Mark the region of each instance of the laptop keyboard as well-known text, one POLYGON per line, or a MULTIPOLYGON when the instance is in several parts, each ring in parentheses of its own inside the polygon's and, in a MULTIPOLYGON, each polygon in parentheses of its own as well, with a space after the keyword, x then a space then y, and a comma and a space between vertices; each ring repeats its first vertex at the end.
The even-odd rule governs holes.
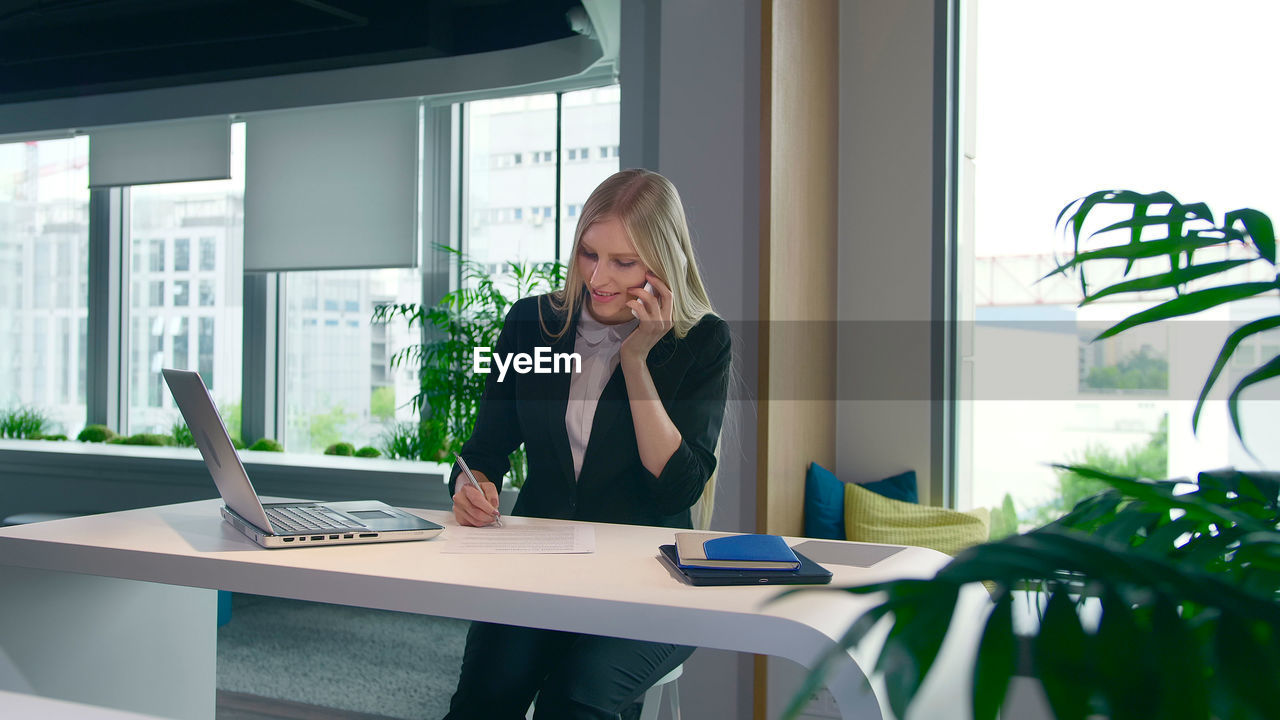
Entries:
POLYGON ((269 507, 265 509, 273 526, 288 532, 299 532, 361 529, 365 526, 350 523, 338 516, 330 515, 311 507, 269 507))

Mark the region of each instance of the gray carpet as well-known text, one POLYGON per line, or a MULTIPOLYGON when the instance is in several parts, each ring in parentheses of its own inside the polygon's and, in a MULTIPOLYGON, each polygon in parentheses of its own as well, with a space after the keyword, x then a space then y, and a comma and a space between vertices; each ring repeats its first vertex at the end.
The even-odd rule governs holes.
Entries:
POLYGON ((398 718, 435 720, 444 716, 457 680, 468 623, 464 621, 256 596, 235 594, 231 621, 218 630, 217 689, 398 718))

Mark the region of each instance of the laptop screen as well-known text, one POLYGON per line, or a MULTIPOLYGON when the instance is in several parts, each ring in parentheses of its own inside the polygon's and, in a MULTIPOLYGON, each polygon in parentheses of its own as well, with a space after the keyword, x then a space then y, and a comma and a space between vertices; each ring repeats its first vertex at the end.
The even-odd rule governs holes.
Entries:
POLYGON ((271 525, 205 384, 196 372, 163 368, 163 375, 226 505, 243 518, 267 532, 271 532, 271 525))

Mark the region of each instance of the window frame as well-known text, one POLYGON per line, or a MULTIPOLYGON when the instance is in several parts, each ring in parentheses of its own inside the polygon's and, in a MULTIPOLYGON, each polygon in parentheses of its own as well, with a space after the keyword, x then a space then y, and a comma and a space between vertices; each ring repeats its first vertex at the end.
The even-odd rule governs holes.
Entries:
MULTIPOLYGON (((466 248, 466 224, 461 222, 468 204, 464 182, 466 175, 464 147, 467 135, 462 108, 465 103, 498 97, 555 92, 557 108, 556 147, 545 152, 556 165, 556 200, 550 207, 556 228, 553 237, 555 257, 560 261, 560 223, 569 219, 560 200, 561 168, 566 162, 561 114, 564 93, 616 85, 616 77, 594 74, 513 92, 508 89, 423 98, 421 202, 419 212, 420 273, 424 302, 431 303, 458 286, 460 270, 455 260, 422 247, 427 237, 448 237, 453 248, 466 248)), ((87 345, 84 362, 87 366, 85 424, 103 424, 113 428, 128 428, 128 315, 132 292, 129 256, 130 186, 90 190, 87 345)), ((242 373, 242 426, 245 437, 276 437, 283 421, 284 321, 284 281, 282 273, 244 275, 242 373)), ((188 239, 189 305, 200 307, 204 239, 195 234, 188 239)), ((172 253, 165 247, 166 266, 172 253)), ((187 333, 193 337, 198 329, 192 326, 187 333)), ((139 270, 146 271, 150 266, 148 259, 139 270)))

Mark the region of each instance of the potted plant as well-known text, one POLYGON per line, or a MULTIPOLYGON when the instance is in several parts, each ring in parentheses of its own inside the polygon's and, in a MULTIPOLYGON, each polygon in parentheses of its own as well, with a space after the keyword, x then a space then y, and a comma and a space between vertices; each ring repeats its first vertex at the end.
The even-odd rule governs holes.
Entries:
POLYGON ((45 412, 33 407, 18 407, 7 410, 0 411, 0 438, 25 439, 42 439, 51 422, 45 412))
MULTIPOLYGON (((962 585, 986 582, 992 599, 973 663, 973 715, 976 720, 995 718, 1015 673, 1039 680, 1053 714, 1062 720, 1088 717, 1186 719, 1280 718, 1280 473, 1226 470, 1201 472, 1195 482, 1128 478, 1086 467, 1059 467, 1106 484, 1108 489, 1078 503, 1066 516, 1026 533, 970 548, 957 556, 931 580, 902 580, 846 589, 854 593, 883 593, 884 599, 853 624, 841 641, 842 649, 856 645, 881 620, 891 624, 875 668, 884 675, 890 707, 902 717, 934 661, 950 626, 962 585), (1013 615, 1018 606, 1037 608, 1036 628, 1028 634, 1015 634, 1013 615)), ((1068 205, 1058 217, 1073 239, 1072 254, 1050 274, 1078 273, 1085 304, 1117 294, 1164 291, 1169 299, 1122 319, 1099 335, 1102 339, 1141 325, 1194 314, 1213 307, 1272 294, 1280 288, 1273 225, 1267 216, 1254 209, 1234 210, 1218 219, 1204 203, 1183 204, 1167 192, 1101 191, 1068 205), (1085 270, 1116 262, 1124 266, 1120 281, 1093 288, 1085 270), (1118 210, 1122 218, 1086 235, 1086 222, 1118 210), (1249 265, 1266 269, 1263 279, 1238 278, 1226 274, 1249 265), (1119 233, 1125 241, 1097 246, 1093 242, 1119 233)), ((1249 322, 1229 333, 1200 393, 1193 416, 1193 430, 1210 392, 1243 339, 1280 327, 1280 311, 1249 322)), ((1245 443, 1238 403, 1244 389, 1280 375, 1280 356, 1265 358, 1238 381, 1226 401, 1235 434, 1245 443)), ((788 711, 793 716, 823 677, 819 664, 788 711)))
MULTIPOLYGON (((510 296, 487 270, 452 247, 437 245, 438 250, 457 256, 461 271, 462 285, 442 297, 438 305, 427 307, 417 304, 390 304, 377 307, 372 321, 384 323, 403 317, 411 328, 422 328, 424 341, 403 348, 390 358, 393 368, 405 363, 417 368, 420 386, 409 404, 422 418, 419 423, 402 423, 392 427, 382 442, 385 455, 448 463, 472 431, 487 376, 472 372, 473 347, 495 346, 509 308, 515 299, 561 287, 566 269, 559 263, 528 264, 510 263, 510 296)), ((524 479, 523 447, 512 454, 512 486, 519 487, 524 479)))

